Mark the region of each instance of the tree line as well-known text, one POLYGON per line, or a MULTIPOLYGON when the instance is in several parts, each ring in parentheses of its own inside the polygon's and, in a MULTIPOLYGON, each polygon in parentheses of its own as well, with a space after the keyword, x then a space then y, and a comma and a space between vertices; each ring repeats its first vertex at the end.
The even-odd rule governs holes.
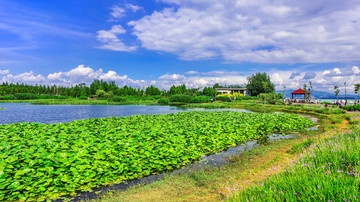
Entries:
POLYGON ((0 96, 13 95, 21 93, 28 93, 38 95, 66 96, 77 98, 80 97, 94 97, 107 98, 115 96, 148 96, 161 95, 165 96, 178 95, 193 95, 200 96, 198 95, 215 96, 217 91, 212 87, 206 87, 201 90, 198 88, 187 88, 185 84, 177 86, 173 85, 169 90, 162 90, 152 85, 148 87, 144 88, 135 88, 126 85, 120 88, 114 81, 108 81, 110 82, 95 79, 92 83, 88 86, 84 83, 77 84, 71 87, 67 87, 55 85, 30 85, 22 83, 11 83, 5 82, 0 85, 0 96))
POLYGON ((0 96, 13 95, 17 93, 29 93, 37 95, 46 95, 78 97, 98 97, 129 96, 149 96, 160 95, 164 96, 179 95, 186 95, 199 96, 203 95, 208 96, 216 96, 217 94, 216 88, 246 88, 247 94, 253 96, 257 96, 263 93, 269 94, 275 92, 275 85, 271 82, 270 77, 267 73, 257 73, 247 78, 247 84, 241 85, 221 85, 217 83, 212 86, 201 89, 199 88, 187 88, 185 84, 178 86, 172 85, 169 90, 162 90, 152 85, 145 88, 135 88, 126 85, 121 87, 117 85, 114 81, 105 81, 96 79, 88 86, 84 83, 77 84, 71 87, 67 87, 54 85, 33 85, 3 82, 0 86, 0 96))

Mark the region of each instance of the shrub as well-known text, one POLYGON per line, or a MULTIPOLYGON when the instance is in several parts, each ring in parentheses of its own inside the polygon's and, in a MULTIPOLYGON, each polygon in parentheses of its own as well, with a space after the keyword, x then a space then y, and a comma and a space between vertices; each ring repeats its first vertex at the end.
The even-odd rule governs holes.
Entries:
POLYGON ((0 96, 0 100, 12 100, 17 99, 15 97, 11 95, 6 95, 8 96, 0 96))
POLYGON ((356 104, 355 106, 354 104, 354 109, 360 111, 360 104, 356 104))
POLYGON ((225 102, 229 100, 229 97, 225 96, 217 96, 215 99, 219 101, 221 101, 225 102))
POLYGON ((169 99, 170 102, 178 102, 189 103, 190 101, 193 97, 189 95, 172 95, 169 99))
POLYGON ((160 98, 157 102, 160 104, 168 104, 170 102, 169 99, 164 98, 160 98))
POLYGON ((343 106, 343 109, 349 111, 354 111, 354 106, 350 105, 345 105, 347 106, 343 106))
POLYGON ((37 99, 38 98, 37 95, 30 93, 15 93, 14 95, 16 99, 21 100, 37 99))
POLYGON ((78 99, 87 100, 89 98, 86 96, 82 96, 78 97, 78 99))
POLYGON ((346 111, 341 109, 337 109, 335 110, 331 110, 331 112, 329 113, 334 114, 345 114, 346 112, 346 111))
POLYGON ((195 97, 190 100, 191 103, 204 103, 211 102, 211 97, 207 96, 197 96, 199 97, 195 97))
POLYGON ((259 100, 259 98, 254 96, 240 96, 235 98, 237 99, 235 100, 259 100))
POLYGON ((126 102, 126 98, 124 97, 116 96, 112 98, 111 101, 118 102, 126 102))

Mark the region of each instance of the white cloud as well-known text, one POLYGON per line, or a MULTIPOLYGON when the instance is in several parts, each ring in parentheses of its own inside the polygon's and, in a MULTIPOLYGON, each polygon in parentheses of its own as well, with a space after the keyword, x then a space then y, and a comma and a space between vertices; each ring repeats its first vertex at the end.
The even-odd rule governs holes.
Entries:
POLYGON ((116 5, 112 7, 111 10, 110 15, 114 18, 116 19, 124 17, 125 15, 126 10, 123 8, 116 5))
POLYGON ((0 75, 5 74, 9 74, 9 70, 0 70, 0 75))
POLYGON ((359 67, 355 66, 354 67, 353 65, 352 70, 355 74, 359 74, 360 72, 360 71, 359 67))
POLYGON ((118 51, 133 51, 137 49, 137 47, 135 46, 128 46, 123 43, 117 36, 118 35, 127 33, 126 32, 126 30, 120 25, 116 25, 112 26, 111 30, 101 30, 97 31, 97 39, 104 44, 98 48, 111 50, 118 51))
POLYGON ((223 85, 240 84, 245 84, 247 80, 245 75, 214 75, 210 76, 205 73, 207 72, 202 72, 202 76, 191 76, 187 77, 183 75, 179 74, 167 74, 160 76, 158 81, 156 82, 158 87, 166 89, 169 89, 172 85, 176 85, 175 86, 184 84, 189 88, 200 88, 208 86, 212 86, 216 83, 225 84, 223 85))
POLYGON ((127 75, 121 76, 120 76, 114 71, 108 71, 108 72, 104 74, 99 76, 99 79, 105 80, 110 81, 108 80, 115 81, 123 80, 127 79, 127 75))
MULTIPOLYGON (((122 75, 112 69, 106 72, 100 68, 96 69, 80 65, 68 71, 50 73, 45 77, 32 71, 16 75, 8 74, 0 77, 0 81, 5 82, 50 85, 54 85, 52 84, 67 86, 82 83, 90 84, 95 79, 101 79, 107 81, 115 81, 117 85, 121 86, 126 85, 134 87, 145 87, 153 84, 161 89, 168 89, 173 85, 180 85, 184 84, 189 88, 201 88, 207 86, 212 86, 216 83, 224 85, 243 84, 247 84, 247 77, 256 72, 251 72, 232 74, 223 70, 204 72, 192 71, 198 73, 184 75, 180 74, 170 73, 159 76, 157 80, 138 80, 130 78, 126 75, 122 75), (222 72, 226 72, 226 74, 220 74, 222 72), (219 74, 214 74, 215 71, 219 74)), ((320 71, 302 71, 302 73, 297 73, 292 71, 272 70, 267 72, 270 76, 271 80, 275 85, 277 90, 282 90, 285 85, 287 90, 301 88, 305 82, 307 85, 310 80, 313 84, 314 90, 321 91, 333 92, 334 85, 339 85, 342 94, 344 91, 344 82, 346 82, 348 87, 348 94, 352 94, 352 87, 360 81, 360 75, 357 66, 351 67, 338 67, 320 71)))
POLYGON ((341 74, 341 70, 338 68, 334 68, 333 71, 337 74, 341 74))
POLYGON ((139 6, 128 3, 125 5, 125 7, 133 12, 136 12, 140 10, 144 10, 144 8, 139 6))
POLYGON ((114 5, 114 6, 110 8, 110 14, 112 18, 111 21, 116 21, 126 16, 126 13, 128 10, 135 13, 136 12, 140 10, 144 10, 144 8, 139 6, 128 3, 127 3, 122 7, 121 7, 118 5, 114 5))
POLYGON ((184 75, 176 74, 167 74, 160 76, 159 79, 166 80, 182 80, 186 78, 184 75))
POLYGON ((187 71, 189 72, 185 72, 185 74, 191 74, 189 75, 194 74, 198 74, 200 72, 196 71, 187 71))
POLYGON ((133 33, 141 43, 143 47, 150 50, 163 51, 178 55, 181 59, 188 60, 216 59, 221 58, 227 61, 240 62, 247 61, 259 63, 313 63, 358 61, 360 54, 360 40, 358 40, 360 11, 360 1, 352 0, 339 2, 335 0, 321 0, 314 2, 305 1, 265 0, 257 1, 229 0, 220 1, 216 0, 161 0, 165 3, 169 4, 169 8, 154 12, 150 15, 144 17, 138 20, 127 23, 133 27, 133 33))
POLYGON ((33 71, 29 71, 31 72, 27 72, 17 75, 8 74, 8 75, 2 77, 2 82, 17 83, 24 83, 31 84, 40 83, 44 82, 45 78, 40 74, 35 75, 33 71))
POLYGON ((283 81, 283 80, 278 73, 275 73, 271 75, 270 78, 272 82, 276 85, 282 85, 283 81))

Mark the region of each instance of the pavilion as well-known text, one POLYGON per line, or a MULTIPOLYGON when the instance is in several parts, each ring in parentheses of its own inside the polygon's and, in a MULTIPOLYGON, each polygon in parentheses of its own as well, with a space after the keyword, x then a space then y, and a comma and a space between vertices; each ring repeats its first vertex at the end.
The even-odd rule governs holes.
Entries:
MULTIPOLYGON (((295 99, 296 99, 296 95, 304 95, 304 101, 305 99, 306 95, 305 97, 305 93, 300 87, 299 89, 291 93, 292 97, 292 99, 294 99, 294 95, 295 95, 295 99)), ((306 92, 308 95, 312 93, 309 92, 306 92)))

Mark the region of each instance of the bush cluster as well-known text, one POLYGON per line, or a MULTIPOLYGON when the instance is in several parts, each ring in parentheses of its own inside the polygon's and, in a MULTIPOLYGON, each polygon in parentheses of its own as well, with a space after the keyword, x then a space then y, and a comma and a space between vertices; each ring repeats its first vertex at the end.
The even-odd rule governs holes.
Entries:
POLYGON ((89 98, 86 96, 82 96, 78 97, 78 99, 87 100, 89 98))
POLYGON ((11 95, 6 95, 8 96, 0 96, 0 100, 12 100, 17 99, 15 97, 11 95))
POLYGON ((359 110, 360 112, 360 104, 355 104, 357 105, 349 105, 343 106, 343 109, 349 111, 359 110))
POLYGON ((229 100, 229 97, 225 96, 217 96, 216 99, 217 101, 221 101, 225 102, 229 100))
POLYGON ((16 99, 21 100, 37 99, 38 97, 37 95, 30 93, 15 93, 14 95, 16 99))
POLYGON ((204 103, 211 102, 211 97, 207 96, 198 96, 193 98, 189 101, 192 103, 204 103))
POLYGON ((172 102, 178 102, 189 103, 190 101, 193 97, 190 95, 172 95, 171 97, 170 95, 169 101, 172 102))
POLYGON ((169 99, 164 98, 160 98, 158 101, 159 104, 168 104, 170 102, 169 99))
POLYGON ((118 102, 126 102, 126 98, 124 97, 116 96, 112 98, 111 101, 118 102))

